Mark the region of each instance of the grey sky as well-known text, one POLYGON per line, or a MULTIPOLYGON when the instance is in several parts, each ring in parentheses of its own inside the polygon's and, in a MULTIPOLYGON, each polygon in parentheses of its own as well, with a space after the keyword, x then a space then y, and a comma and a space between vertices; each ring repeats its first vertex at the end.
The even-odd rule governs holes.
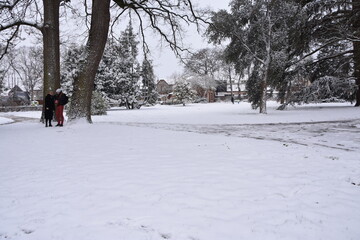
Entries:
MULTIPOLYGON (((181 65, 178 60, 172 52, 168 48, 164 47, 160 48, 155 46, 152 50, 152 57, 154 61, 154 69, 156 76, 160 79, 167 79, 174 73, 181 73, 182 69, 181 65)), ((198 49, 209 46, 206 40, 201 37, 197 32, 195 28, 191 28, 186 34, 186 38, 184 40, 185 44, 189 45, 194 49, 198 49)), ((193 0, 192 2, 202 8, 208 7, 213 10, 224 9, 228 9, 228 5, 231 0, 193 0)))

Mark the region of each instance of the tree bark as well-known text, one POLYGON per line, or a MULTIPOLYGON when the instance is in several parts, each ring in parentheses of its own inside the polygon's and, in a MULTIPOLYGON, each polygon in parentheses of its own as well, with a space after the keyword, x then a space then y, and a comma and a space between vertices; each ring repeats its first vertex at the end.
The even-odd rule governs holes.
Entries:
MULTIPOLYGON (((267 114, 266 102, 267 100, 267 90, 268 72, 269 64, 266 64, 265 69, 264 77, 263 78, 260 85, 261 90, 260 105, 259 107, 260 109, 259 113, 266 114, 267 114)), ((266 62, 268 62, 267 60, 266 62)))
POLYGON ((357 41, 353 41, 354 61, 354 76, 356 80, 356 84, 358 88, 356 94, 356 102, 355 106, 359 107, 360 105, 360 14, 360 0, 353 0, 353 16, 354 14, 353 21, 353 26, 356 33, 355 34, 356 39, 357 37, 357 41))
POLYGON ((272 26, 270 4, 271 3, 267 2, 267 6, 266 17, 268 24, 267 29, 267 33, 263 35, 264 41, 266 44, 266 58, 264 62, 264 70, 265 70, 263 79, 260 86, 261 88, 260 111, 260 113, 265 114, 267 114, 266 101, 267 103, 267 84, 269 75, 269 71, 271 60, 271 53, 272 29, 271 31, 272 26))
POLYGON ((358 107, 360 106, 360 42, 353 42, 354 54, 354 65, 355 71, 354 75, 356 80, 357 89, 356 96, 356 102, 355 106, 358 107))
POLYGON ((81 67, 80 73, 74 78, 73 93, 71 100, 70 109, 68 113, 69 120, 72 121, 84 118, 90 123, 92 123, 91 116, 91 100, 94 87, 94 83, 96 72, 103 54, 107 38, 110 20, 110 0, 92 0, 92 11, 91 24, 88 41, 87 42, 84 62, 81 67))
POLYGON ((234 104, 233 98, 234 100, 233 88, 232 83, 233 85, 231 74, 231 67, 228 68, 229 76, 230 87, 231 95, 231 100, 233 104, 234 104))
MULTIPOLYGON (((44 21, 42 29, 43 39, 44 70, 43 89, 43 100, 45 97, 49 91, 54 91, 60 87, 60 58, 59 35, 59 14, 60 0, 43 0, 44 10, 44 21)), ((43 113, 44 115, 44 106, 43 108, 43 113)), ((43 114, 41 118, 43 119, 43 114)))

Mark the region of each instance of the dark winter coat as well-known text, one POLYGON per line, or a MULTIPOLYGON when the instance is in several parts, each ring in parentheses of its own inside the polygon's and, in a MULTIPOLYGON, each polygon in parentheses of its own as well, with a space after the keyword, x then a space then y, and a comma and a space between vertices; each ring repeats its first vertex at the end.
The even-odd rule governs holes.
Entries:
POLYGON ((61 105, 63 106, 67 104, 68 100, 67 96, 63 93, 61 91, 61 93, 55 96, 55 100, 56 100, 59 102, 56 104, 61 105))
POLYGON ((45 119, 52 119, 53 117, 53 113, 55 109, 55 101, 54 96, 53 96, 49 94, 47 94, 47 96, 45 98, 45 119))

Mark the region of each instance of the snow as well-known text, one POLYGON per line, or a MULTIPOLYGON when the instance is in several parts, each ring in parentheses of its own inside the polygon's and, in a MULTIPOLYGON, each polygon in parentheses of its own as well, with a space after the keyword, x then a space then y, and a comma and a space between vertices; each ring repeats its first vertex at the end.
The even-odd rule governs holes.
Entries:
POLYGON ((8 118, 0 117, 0 125, 3 124, 5 124, 13 122, 13 120, 8 118))
POLYGON ((101 240, 106 239, 168 239, 187 240, 292 239, 311 240, 318 239, 335 240, 358 239, 360 232, 359 224, 360 220, 360 160, 359 156, 360 110, 348 104, 321 104, 292 107, 285 111, 276 111, 274 102, 269 104, 267 115, 260 115, 247 104, 216 103, 212 104, 194 104, 187 106, 157 106, 132 110, 109 111, 107 116, 93 116, 94 124, 67 124, 62 128, 45 128, 38 120, 40 112, 0 113, 1 118, 22 118, 20 122, 0 126, 0 239, 34 239, 38 240, 73 239, 101 240))

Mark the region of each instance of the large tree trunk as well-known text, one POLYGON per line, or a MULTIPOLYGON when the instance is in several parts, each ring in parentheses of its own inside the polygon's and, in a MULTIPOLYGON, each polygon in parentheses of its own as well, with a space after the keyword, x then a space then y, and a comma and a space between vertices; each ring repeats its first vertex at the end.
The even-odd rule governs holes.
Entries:
POLYGON ((265 114, 267 114, 266 104, 267 98, 267 86, 268 74, 268 70, 266 67, 265 70, 264 76, 262 80, 260 85, 261 91, 260 103, 259 110, 260 108, 260 113, 265 114))
POLYGON ((92 122, 91 117, 91 104, 92 92, 94 88, 94 83, 96 72, 103 54, 103 53, 107 39, 110 19, 110 0, 92 0, 92 12, 90 32, 86 47, 85 58, 79 74, 74 80, 73 93, 71 100, 70 109, 68 113, 69 120, 72 121, 78 119, 85 118, 90 123, 92 122))
POLYGON ((270 13, 270 6, 268 1, 267 5, 267 9, 266 16, 268 23, 267 30, 267 34, 263 34, 263 38, 265 43, 266 43, 266 58, 264 62, 264 68, 265 70, 263 78, 260 86, 261 90, 260 109, 260 113, 265 114, 267 114, 266 104, 267 98, 267 86, 269 75, 269 71, 271 60, 271 44, 272 38, 271 40, 272 32, 272 25, 270 13))
POLYGON ((356 80, 356 84, 358 87, 356 95, 356 102, 355 106, 360 106, 360 14, 360 0, 353 0, 353 10, 354 14, 353 15, 357 14, 357 17, 354 17, 353 25, 356 32, 357 41, 353 41, 354 59, 354 67, 355 71, 354 74, 356 80))
MULTIPOLYGON (((43 100, 45 97, 49 91, 54 91, 60 87, 60 61, 59 38, 59 14, 60 0, 43 0, 44 10, 44 24, 42 28, 43 40, 43 60, 44 68, 43 91, 43 100)), ((43 109, 42 121, 44 116, 44 107, 43 109)))
POLYGON ((355 106, 360 106, 360 42, 353 42, 354 54, 354 65, 355 71, 354 75, 356 80, 357 89, 356 96, 356 102, 355 106))

